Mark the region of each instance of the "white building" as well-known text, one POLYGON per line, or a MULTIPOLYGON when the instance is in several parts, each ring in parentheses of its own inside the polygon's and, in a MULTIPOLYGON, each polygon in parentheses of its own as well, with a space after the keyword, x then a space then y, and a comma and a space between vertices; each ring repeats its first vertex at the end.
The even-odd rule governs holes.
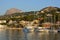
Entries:
POLYGON ((0 20, 0 23, 6 23, 6 20, 0 20))

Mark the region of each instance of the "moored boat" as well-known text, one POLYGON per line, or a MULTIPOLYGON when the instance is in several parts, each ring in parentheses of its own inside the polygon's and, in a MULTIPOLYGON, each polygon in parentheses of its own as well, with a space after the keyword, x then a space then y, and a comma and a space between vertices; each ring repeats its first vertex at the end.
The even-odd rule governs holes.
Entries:
POLYGON ((48 34, 49 30, 43 27, 37 27, 37 29, 36 27, 34 31, 37 32, 47 32, 48 34))
POLYGON ((31 26, 25 26, 27 27, 23 28, 24 32, 33 32, 34 30, 35 29, 31 26))

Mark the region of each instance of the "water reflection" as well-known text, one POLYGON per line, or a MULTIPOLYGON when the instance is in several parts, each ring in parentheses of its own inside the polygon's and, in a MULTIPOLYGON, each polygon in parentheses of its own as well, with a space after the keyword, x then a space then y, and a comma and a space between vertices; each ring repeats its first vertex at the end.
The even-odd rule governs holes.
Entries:
POLYGON ((7 36, 10 37, 7 39, 12 40, 21 40, 19 39, 23 40, 23 33, 19 30, 5 30, 7 31, 6 34, 8 32, 7 36))
POLYGON ((5 30, 1 29, 0 30, 0 40, 6 40, 6 35, 5 30))
POLYGON ((41 33, 42 32, 38 33, 36 32, 26 33, 20 30, 0 30, 0 40, 60 40, 60 33, 45 33, 43 32, 41 33))

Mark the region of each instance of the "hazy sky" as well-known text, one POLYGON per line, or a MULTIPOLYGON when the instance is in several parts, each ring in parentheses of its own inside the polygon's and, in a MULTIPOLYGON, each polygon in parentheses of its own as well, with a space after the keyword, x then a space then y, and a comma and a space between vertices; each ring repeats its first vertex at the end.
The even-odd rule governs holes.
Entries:
POLYGON ((50 6, 59 7, 60 9, 60 0, 0 0, 0 15, 1 15, 5 14, 6 10, 7 10, 11 8, 15 8, 19 9, 23 11, 32 11, 32 10, 36 11, 40 10, 45 7, 50 6))

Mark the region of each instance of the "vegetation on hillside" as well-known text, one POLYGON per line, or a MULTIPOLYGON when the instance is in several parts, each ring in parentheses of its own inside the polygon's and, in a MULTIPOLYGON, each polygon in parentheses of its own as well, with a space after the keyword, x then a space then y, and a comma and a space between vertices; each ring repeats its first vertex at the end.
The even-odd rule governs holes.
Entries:
POLYGON ((35 11, 25 12, 19 13, 19 12, 11 14, 12 15, 6 15, 0 16, 0 20, 6 20, 8 24, 9 19, 10 20, 17 21, 25 20, 23 21, 32 21, 36 19, 39 19, 40 21, 40 23, 46 22, 57 23, 55 22, 60 21, 60 8, 56 7, 45 7, 47 8, 43 8, 43 9, 39 11, 35 11))

